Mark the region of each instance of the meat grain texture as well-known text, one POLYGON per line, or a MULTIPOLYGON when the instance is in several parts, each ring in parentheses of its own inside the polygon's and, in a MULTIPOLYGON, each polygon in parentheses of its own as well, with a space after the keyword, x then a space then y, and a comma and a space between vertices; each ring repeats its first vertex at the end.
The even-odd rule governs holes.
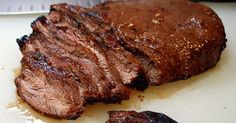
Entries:
POLYGON ((129 98, 129 88, 134 88, 140 90, 144 90, 149 85, 159 85, 163 83, 168 82, 185 79, 203 72, 214 66, 220 58, 221 53, 226 46, 225 32, 221 20, 213 10, 203 5, 185 0, 126 0, 115 2, 107 2, 92 8, 83 8, 79 6, 64 4, 60 4, 52 5, 50 12, 47 16, 40 17, 31 24, 33 31, 29 36, 25 36, 17 40, 23 56, 21 61, 22 67, 21 73, 15 80, 18 94, 21 98, 35 109, 43 114, 60 119, 77 119, 84 110, 85 105, 94 103, 100 101, 107 103, 118 103, 129 98))

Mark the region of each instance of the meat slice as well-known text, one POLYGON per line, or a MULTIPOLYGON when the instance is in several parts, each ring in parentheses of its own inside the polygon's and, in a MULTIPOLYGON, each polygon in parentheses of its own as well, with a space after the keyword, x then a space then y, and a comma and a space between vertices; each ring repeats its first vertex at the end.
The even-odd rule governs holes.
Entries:
POLYGON ((103 20, 117 30, 124 44, 124 47, 130 51, 135 55, 139 57, 148 80, 151 85, 158 85, 162 83, 176 80, 185 79, 203 72, 216 65, 217 62, 220 58, 221 53, 226 45, 225 33, 223 25, 220 19, 213 10, 203 5, 186 0, 149 0, 148 2, 145 0, 123 0, 125 1, 108 2, 101 4, 94 8, 94 12, 98 14, 103 20))
POLYGON ((150 111, 144 111, 139 113, 135 111, 109 111, 109 120, 106 121, 106 123, 178 123, 169 117, 161 113, 158 113, 150 111))
POLYGON ((66 118, 73 119, 79 116, 79 115, 83 110, 84 101, 83 96, 79 93, 82 89, 78 83, 80 83, 80 81, 66 71, 62 71, 49 65, 50 64, 47 59, 42 53, 38 52, 30 51, 25 54, 22 60, 23 68, 20 76, 16 78, 15 82, 17 87, 17 91, 20 97, 38 111, 42 113, 53 117, 60 118, 66 118))
POLYGON ((75 6, 66 4, 58 4, 52 6, 51 9, 52 12, 55 11, 66 14, 68 19, 69 18, 75 21, 75 23, 79 23, 84 25, 95 38, 103 44, 105 49, 108 54, 113 54, 109 58, 113 64, 114 64, 120 75, 124 84, 137 89, 142 90, 147 88, 148 84, 144 75, 144 72, 142 68, 138 59, 129 52, 119 45, 120 41, 119 37, 116 36, 115 33, 111 27, 103 21, 94 13, 89 9, 83 8, 79 6, 75 6))
MULTIPOLYGON (((119 103, 123 100, 129 98, 129 90, 123 85, 122 80, 118 72, 108 58, 109 54, 104 51, 104 50, 90 34, 86 33, 86 28, 80 27, 76 27, 70 23, 59 19, 58 22, 53 22, 45 17, 43 16, 32 23, 33 33, 28 37, 24 36, 21 40, 17 40, 23 54, 22 65, 22 71, 19 77, 16 78, 15 82, 19 96, 34 108, 43 114, 58 118, 74 119, 78 117, 82 112, 84 108, 84 105, 100 101, 111 103, 119 103)), ((57 16, 55 15, 49 15, 48 18, 51 16, 57 16)))

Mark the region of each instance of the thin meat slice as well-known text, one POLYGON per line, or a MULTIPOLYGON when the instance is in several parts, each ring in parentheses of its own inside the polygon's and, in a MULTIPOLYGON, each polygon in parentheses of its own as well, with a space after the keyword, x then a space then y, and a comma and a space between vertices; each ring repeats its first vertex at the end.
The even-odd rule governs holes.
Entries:
POLYGON ((55 67, 59 69, 69 71, 76 75, 75 76, 81 80, 81 81, 80 85, 83 87, 82 92, 81 92, 86 101, 89 100, 94 101, 100 98, 101 98, 98 92, 100 92, 98 90, 97 83, 94 82, 98 82, 100 81, 94 79, 94 78, 98 78, 102 76, 99 67, 89 59, 83 57, 79 58, 76 57, 72 55, 64 49, 56 44, 52 39, 48 39, 42 34, 38 34, 29 37, 29 40, 23 49, 23 52, 26 53, 30 51, 37 51, 41 53, 50 60, 51 66, 55 67))
POLYGON ((109 111, 109 119, 105 122, 108 123, 177 123, 177 122, 164 114, 160 113, 158 113, 150 111, 137 112, 135 111, 109 111))
POLYGON ((17 91, 20 97, 25 101, 30 104, 33 108, 42 113, 54 117, 59 118, 63 118, 72 119, 77 118, 81 114, 83 110, 84 102, 83 96, 79 93, 82 88, 79 85, 80 81, 75 78, 70 72, 60 70, 56 68, 50 66, 50 62, 48 62, 46 57, 42 53, 38 52, 30 51, 25 54, 21 62, 23 65, 22 71, 20 76, 16 78, 15 83, 17 87, 17 91))

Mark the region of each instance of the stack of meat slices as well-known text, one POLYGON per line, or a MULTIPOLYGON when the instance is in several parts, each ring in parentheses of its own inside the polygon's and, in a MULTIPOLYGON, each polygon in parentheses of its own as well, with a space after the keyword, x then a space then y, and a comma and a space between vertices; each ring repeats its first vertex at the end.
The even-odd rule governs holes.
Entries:
POLYGON ((107 2, 90 9, 66 4, 62 4, 52 5, 49 15, 40 17, 32 23, 33 33, 29 36, 25 36, 17 40, 23 55, 22 62, 22 70, 20 75, 16 78, 15 82, 19 96, 35 109, 43 114, 62 119, 74 119, 80 116, 84 109, 85 105, 100 101, 107 103, 118 103, 129 98, 129 91, 128 87, 140 90, 146 89, 148 85, 158 85, 163 83, 187 78, 205 71, 215 65, 220 58, 221 53, 225 47, 226 42, 223 24, 217 15, 210 9, 202 5, 184 0, 127 0, 129 1, 111 2, 107 2))

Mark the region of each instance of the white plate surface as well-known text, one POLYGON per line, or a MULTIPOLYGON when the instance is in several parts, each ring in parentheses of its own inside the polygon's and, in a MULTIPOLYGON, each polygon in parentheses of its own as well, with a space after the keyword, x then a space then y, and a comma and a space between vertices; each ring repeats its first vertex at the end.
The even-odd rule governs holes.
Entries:
POLYGON ((92 106, 87 106, 85 111, 81 118, 75 121, 57 120, 43 116, 33 110, 26 104, 17 102, 16 89, 14 83, 14 79, 19 71, 20 61, 22 56, 16 43, 16 38, 19 38, 25 34, 30 34, 31 31, 30 24, 34 19, 41 15, 24 15, 4 16, 0 16, 0 123, 25 123, 32 122, 36 123, 47 122, 72 122, 89 123, 96 122, 101 123, 105 121, 108 117, 106 113, 109 110, 131 110, 131 109, 139 111, 150 110, 164 113, 181 123, 236 123, 236 3, 203 3, 212 7, 219 15, 222 19, 225 26, 228 41, 226 50, 223 53, 220 62, 212 69, 202 74, 187 80, 167 84, 157 87, 151 87, 144 92, 132 92, 131 99, 127 101, 123 101, 121 105, 110 105, 99 103, 92 106), (143 101, 141 101, 140 97, 144 96, 143 101))

